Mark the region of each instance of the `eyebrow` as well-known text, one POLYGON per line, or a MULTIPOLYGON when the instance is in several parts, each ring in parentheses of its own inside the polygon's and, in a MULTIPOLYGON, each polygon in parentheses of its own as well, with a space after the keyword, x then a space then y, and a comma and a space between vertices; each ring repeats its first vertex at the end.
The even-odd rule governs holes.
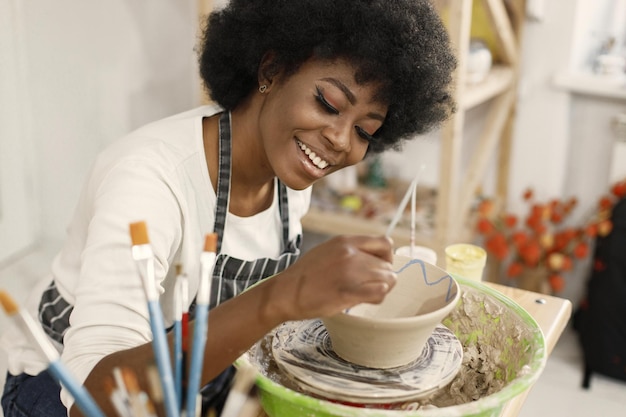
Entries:
MULTIPOLYGON (((353 105, 356 103, 356 98, 352 91, 343 83, 339 80, 334 78, 329 77, 327 78, 322 78, 322 82, 323 80, 332 84, 342 91, 350 103, 353 105)), ((385 118, 383 115, 376 113, 371 112, 367 114, 368 117, 384 122, 385 118)))

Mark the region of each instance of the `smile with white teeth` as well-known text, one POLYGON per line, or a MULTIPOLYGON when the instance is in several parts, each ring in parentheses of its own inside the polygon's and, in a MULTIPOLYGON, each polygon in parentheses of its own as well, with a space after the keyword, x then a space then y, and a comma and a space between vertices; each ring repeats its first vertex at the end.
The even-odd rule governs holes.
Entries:
POLYGON ((329 164, 328 162, 322 159, 318 156, 309 148, 303 143, 302 142, 298 140, 297 142, 299 146, 304 152, 308 157, 313 164, 320 169, 322 169, 326 168, 329 164))

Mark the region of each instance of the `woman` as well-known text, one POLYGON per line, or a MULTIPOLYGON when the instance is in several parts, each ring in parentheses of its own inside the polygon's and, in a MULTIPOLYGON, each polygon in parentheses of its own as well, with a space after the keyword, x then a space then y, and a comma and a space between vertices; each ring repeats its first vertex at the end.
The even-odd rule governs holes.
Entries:
MULTIPOLYGON (((379 303, 394 284, 395 276, 391 269, 392 243, 384 237, 346 236, 329 240, 300 257, 301 218, 309 207, 311 185, 326 175, 361 161, 368 154, 398 147, 401 141, 433 128, 447 117, 454 107, 447 90, 455 63, 443 25, 427 0, 232 0, 228 7, 209 16, 199 59, 202 78, 216 105, 204 106, 145 126, 112 145, 99 156, 82 193, 64 247, 53 263, 52 274, 33 295, 33 305, 47 334, 57 343, 64 362, 94 395, 108 415, 115 415, 100 382, 116 366, 126 365, 140 369, 152 355, 150 327, 144 294, 131 254, 128 224, 141 220, 148 225, 150 241, 156 255, 160 300, 166 326, 173 324, 176 265, 182 265, 189 279, 189 296, 192 301, 198 288, 200 250, 204 234, 215 231, 218 236, 218 257, 213 277, 209 333, 201 381, 208 383, 230 366, 231 362, 276 325, 288 320, 329 316, 360 302, 379 303), (243 293, 250 285, 274 274, 279 275, 243 293)), ((14 331, 4 338, 9 352, 9 373, 2 401, 5 417, 81 415, 68 393, 51 379, 30 345, 14 331)))

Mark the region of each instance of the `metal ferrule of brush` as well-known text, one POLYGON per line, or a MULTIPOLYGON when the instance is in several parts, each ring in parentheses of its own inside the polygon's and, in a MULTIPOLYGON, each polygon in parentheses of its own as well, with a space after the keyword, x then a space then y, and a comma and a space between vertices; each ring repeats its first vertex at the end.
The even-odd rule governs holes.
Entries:
POLYGON ((156 289, 154 254, 150 245, 148 244, 144 244, 142 245, 134 245, 131 250, 132 256, 136 263, 139 273, 143 280, 145 293, 148 300, 158 300, 158 293, 156 289))
POLYGON ((198 292, 196 300, 197 303, 206 305, 210 303, 211 276, 216 258, 216 254, 213 252, 202 252, 200 256, 201 268, 201 280, 200 280, 198 292))

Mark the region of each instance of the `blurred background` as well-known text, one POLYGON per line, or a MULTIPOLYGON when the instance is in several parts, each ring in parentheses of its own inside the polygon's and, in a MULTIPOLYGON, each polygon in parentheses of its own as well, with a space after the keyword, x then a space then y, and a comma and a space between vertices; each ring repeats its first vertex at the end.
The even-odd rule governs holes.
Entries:
MULTIPOLYGON (((457 101, 461 103, 455 119, 441 129, 407 143, 401 152, 389 152, 374 160, 365 161, 356 173, 358 179, 342 178, 338 182, 321 184, 314 200, 315 210, 334 211, 326 190, 339 199, 337 214, 385 223, 385 213, 363 212, 364 203, 388 204, 387 191, 396 197, 416 175, 418 166, 425 167, 420 178, 424 244, 440 250, 443 245, 460 240, 479 241, 473 225, 481 202, 492 199, 498 213, 508 212, 523 217, 528 207, 522 194, 530 188, 536 200, 571 199, 578 200, 567 220, 574 225, 585 223, 614 184, 626 178, 626 0, 526 0, 482 1, 451 0, 435 2, 450 28, 464 73, 457 75, 457 101), (346 204, 346 194, 358 196, 357 206, 346 204)), ((70 0, 40 1, 0 0, 0 286, 14 289, 17 298, 27 296, 29 283, 46 273, 47 265, 60 245, 86 175, 97 153, 111 142, 142 124, 206 103, 199 81, 194 50, 203 15, 225 1, 184 1, 112 0, 106 2, 70 0)), ((566 285, 558 291, 548 290, 577 304, 583 297, 592 256, 586 256, 565 277, 566 285)), ((310 243, 328 237, 315 218, 305 224, 310 243)), ((580 364, 574 339, 565 335, 570 350, 560 356, 573 369, 580 364)), ((504 265, 491 265, 496 280, 508 281, 501 277, 504 265)), ((578 383, 568 378, 573 398, 578 394, 578 383)))

